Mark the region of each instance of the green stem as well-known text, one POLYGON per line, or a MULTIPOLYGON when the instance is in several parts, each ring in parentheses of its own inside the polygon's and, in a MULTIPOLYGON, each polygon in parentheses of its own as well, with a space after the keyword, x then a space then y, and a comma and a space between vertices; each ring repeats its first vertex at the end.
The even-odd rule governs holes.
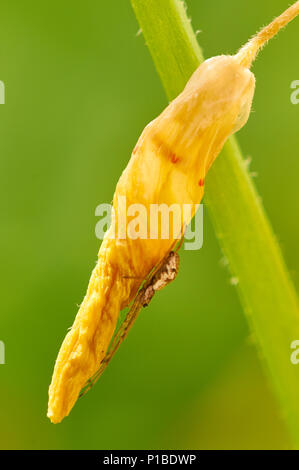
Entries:
MULTIPOLYGON (((299 448, 299 367, 291 363, 291 342, 299 338, 299 313, 297 297, 288 273, 279 247, 256 190, 252 182, 235 138, 230 138, 208 175, 206 189, 205 201, 210 211, 217 235, 224 253, 228 260, 232 274, 236 278, 237 286, 243 306, 259 345, 259 349, 266 362, 295 446, 299 448)), ((177 0, 130 0, 169 99, 173 99, 182 89, 193 72, 203 60, 201 51, 182 2, 177 0)))

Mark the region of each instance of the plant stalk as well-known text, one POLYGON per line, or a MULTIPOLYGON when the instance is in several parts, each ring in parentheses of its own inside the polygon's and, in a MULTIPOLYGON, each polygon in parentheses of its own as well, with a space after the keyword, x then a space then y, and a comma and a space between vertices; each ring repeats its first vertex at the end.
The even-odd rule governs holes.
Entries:
MULTIPOLYGON (((293 365, 290 359, 292 342, 299 338, 299 315, 298 300, 278 244, 261 202, 260 198, 250 176, 236 139, 232 137, 226 144, 221 154, 212 167, 207 178, 206 187, 205 202, 210 212, 217 236, 223 251, 229 263, 230 270, 236 281, 240 298, 258 346, 259 351, 270 375, 295 447, 299 449, 299 366, 293 365)), ((167 95, 170 101, 181 92, 191 75, 203 60, 202 53, 186 13, 184 2, 177 0, 131 0, 132 5, 167 95)))

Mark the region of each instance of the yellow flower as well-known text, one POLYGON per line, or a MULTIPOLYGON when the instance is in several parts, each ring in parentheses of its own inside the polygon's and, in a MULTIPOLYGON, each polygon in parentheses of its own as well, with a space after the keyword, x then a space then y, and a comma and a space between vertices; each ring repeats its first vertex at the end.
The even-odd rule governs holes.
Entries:
MULTIPOLYGON (((236 56, 218 56, 205 61, 195 72, 180 95, 152 122, 145 128, 117 185, 113 202, 115 217, 115 238, 111 237, 111 228, 107 233, 100 248, 97 264, 92 273, 87 292, 75 320, 62 345, 56 362, 49 392, 48 416, 53 423, 58 423, 70 412, 87 380, 97 371, 112 338, 120 310, 127 306, 135 296, 140 286, 140 278, 144 278, 167 254, 173 245, 175 234, 166 239, 149 239, 134 239, 118 237, 118 221, 124 209, 119 203, 119 196, 126 197, 127 206, 138 203, 143 204, 149 219, 150 204, 190 204, 194 207, 202 201, 205 176, 229 136, 241 128, 248 121, 255 85, 255 78, 248 68, 262 44, 275 34, 278 30, 299 13, 299 1, 296 4, 244 46, 236 56)), ((181 222, 183 226, 190 222, 191 215, 181 222)))

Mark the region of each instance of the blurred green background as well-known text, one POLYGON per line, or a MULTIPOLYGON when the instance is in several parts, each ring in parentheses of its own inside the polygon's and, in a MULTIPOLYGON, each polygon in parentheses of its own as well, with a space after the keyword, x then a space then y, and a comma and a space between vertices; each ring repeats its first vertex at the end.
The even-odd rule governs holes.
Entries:
MULTIPOLYGON (((71 414, 62 424, 52 425, 46 417, 47 391, 58 349, 83 297, 99 246, 94 231, 97 220, 93 212, 98 204, 111 201, 116 183, 144 126, 164 108, 167 102, 161 85, 134 16, 129 0, 72 2, 68 0, 46 2, 5 0, 0 6, 0 78, 6 85, 6 104, 0 106, 1 222, 1 301, 0 338, 6 346, 6 364, 0 366, 0 447, 4 449, 65 449, 290 448, 291 444, 269 381, 257 354, 235 289, 232 285, 206 211, 204 222, 204 245, 200 251, 183 252, 180 273, 175 283, 160 293, 140 316, 128 338, 96 387, 77 403, 71 414)), ((290 83, 299 78, 297 47, 299 23, 295 21, 263 51, 254 67, 257 83, 253 112, 247 125, 238 135, 244 155, 252 157, 252 171, 257 173, 256 183, 279 240, 294 281, 298 288, 299 252, 297 248, 299 200, 297 196, 299 107, 290 103, 290 83)), ((223 53, 233 53, 258 29, 289 5, 288 0, 226 0, 187 0, 188 11, 206 57, 223 53)))

